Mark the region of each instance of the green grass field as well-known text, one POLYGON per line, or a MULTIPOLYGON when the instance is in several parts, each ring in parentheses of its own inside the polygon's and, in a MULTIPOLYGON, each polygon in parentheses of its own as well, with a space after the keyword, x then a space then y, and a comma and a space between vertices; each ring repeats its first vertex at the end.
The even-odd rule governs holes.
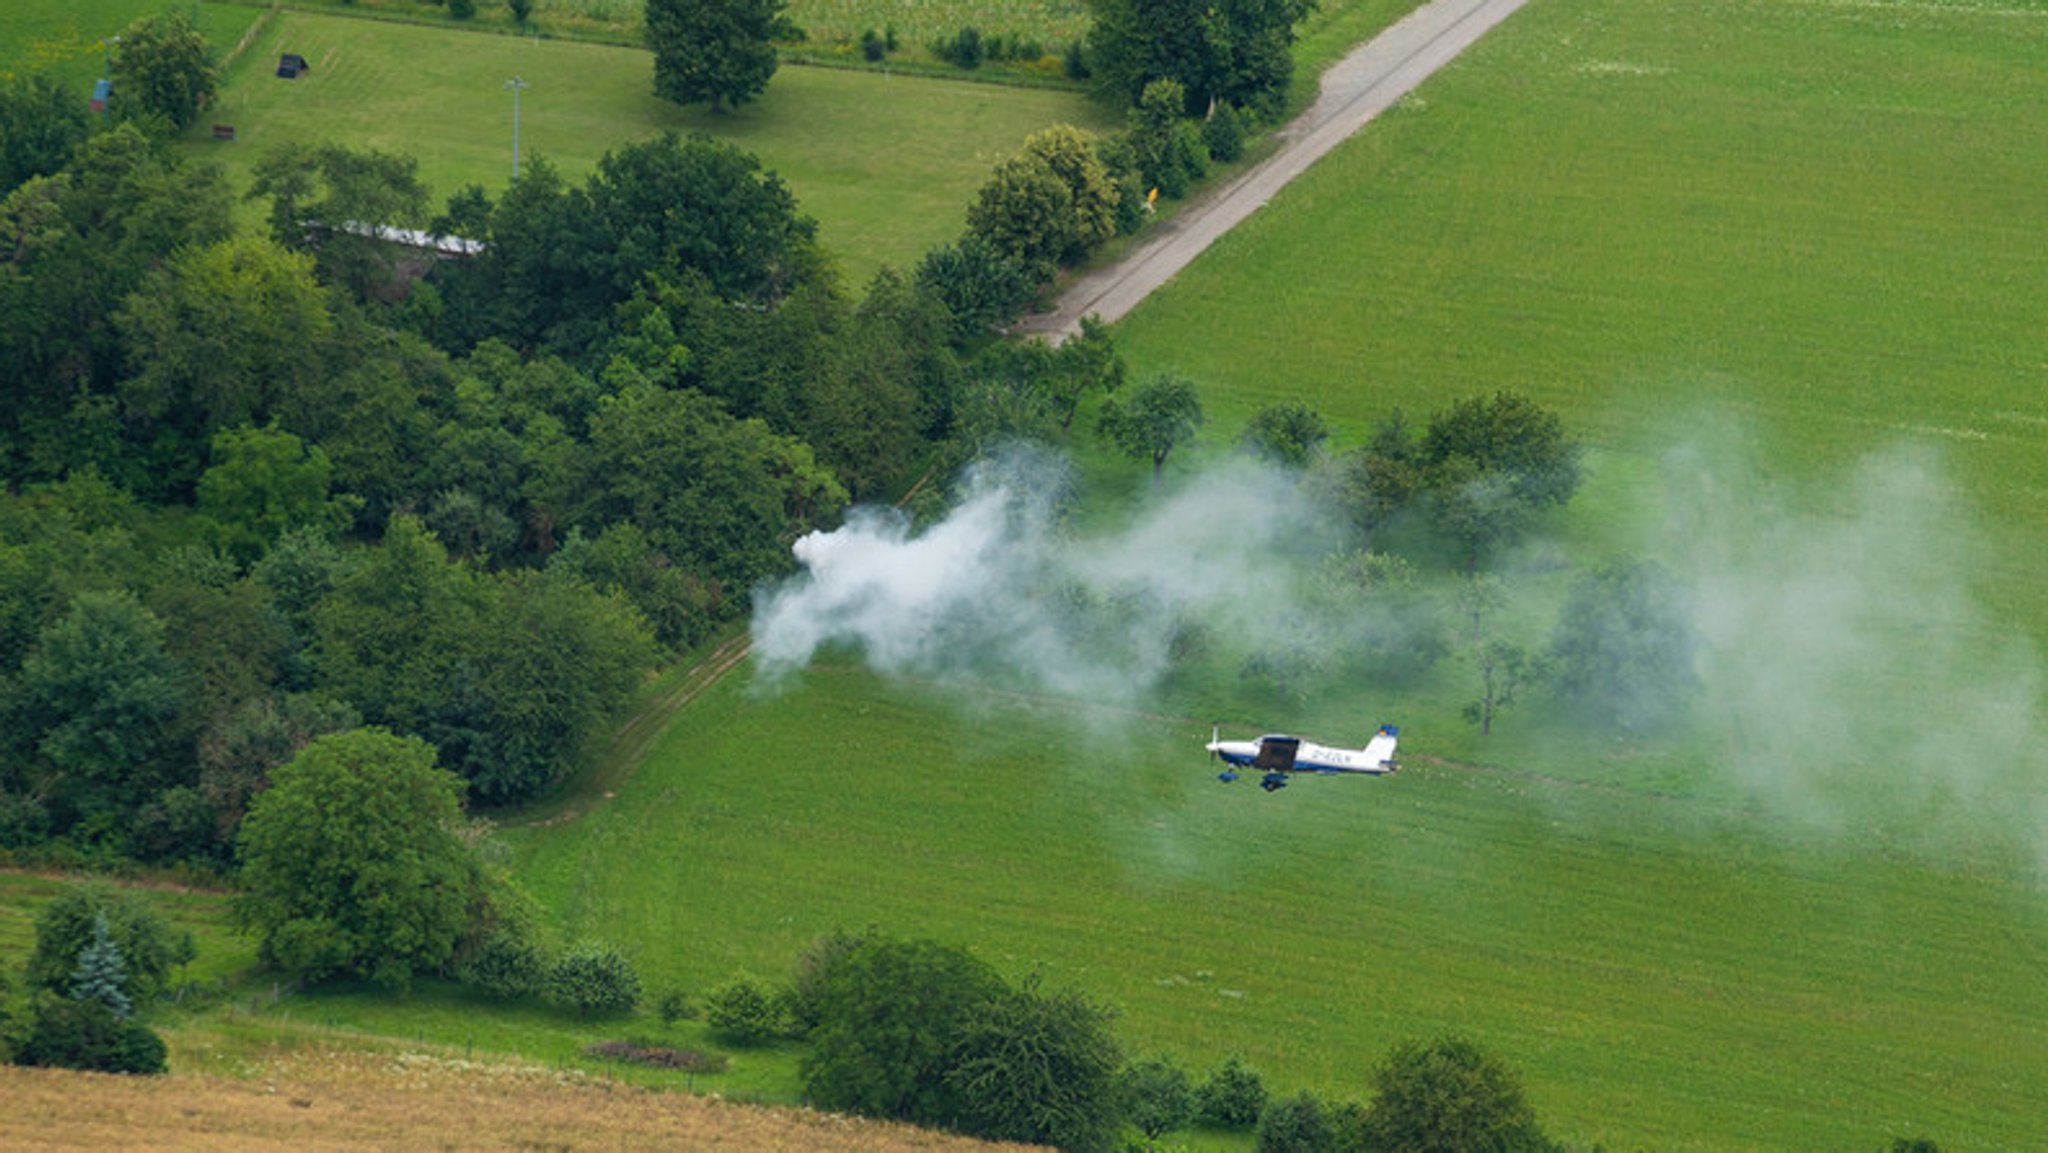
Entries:
MULTIPOLYGON (((1451 398, 1508 386, 1532 392, 1605 449, 1653 455, 1713 413, 1753 430, 1770 465, 1799 478, 1829 477, 1878 447, 1906 441, 1934 450, 1997 525, 2038 526, 2048 515, 2048 329, 2037 323, 2048 289, 2048 248, 2038 243, 2038 197, 2048 160, 2033 144, 2048 125, 2048 20, 2040 5, 1632 4, 1537 4, 1282 195, 1120 326, 1122 345, 1139 365, 1191 371, 1226 428, 1268 401, 1300 398, 1318 406, 1354 443, 1394 405, 1425 413, 1451 398)), ((2036 637, 2048 640, 2048 590, 2031 578, 2033 556, 2022 548, 2002 557, 1994 583, 2036 637)))
MULTIPOLYGON (((78 86, 81 105, 89 99, 93 80, 106 75, 104 38, 115 36, 136 20, 165 11, 165 6, 157 0, 12 0, 0 8, 0 75, 36 71, 47 72, 67 84, 78 86)), ((222 54, 231 49, 258 17, 258 8, 209 1, 178 6, 196 15, 196 27, 222 54)))
POLYGON ((1127 1043, 1202 1067, 1238 1050, 1283 1088, 1363 1098, 1366 1073, 1395 1040, 1457 1028, 1498 1049, 1527 1075, 1537 1107, 1559 1135, 1626 1148, 1876 1148, 1898 1133, 1929 1132, 1953 1148, 2023 1145, 2048 1107, 2048 1015, 2039 999, 2041 965, 2048 960, 2048 903, 2026 882, 1910 864, 1839 843, 1809 848, 1739 806, 1419 761, 1387 780, 1305 780, 1278 796, 1214 784, 1201 760, 1204 723, 899 684, 830 663, 781 696, 757 699, 743 677, 728 678, 683 715, 613 802, 564 826, 512 833, 523 875, 569 936, 598 935, 627 946, 656 980, 701 989, 741 970, 775 976, 814 934, 868 925, 967 944, 1015 978, 1038 972, 1052 987, 1077 986, 1118 1006, 1127 1043))
POLYGON ((511 177, 511 94, 504 86, 515 74, 529 82, 521 97, 521 151, 540 154, 579 181, 606 150, 667 131, 705 131, 757 155, 787 182, 858 290, 882 263, 908 268, 929 248, 958 236, 970 201, 989 171, 1031 132, 1061 121, 1099 128, 1103 114, 1079 94, 800 67, 781 68, 763 98, 725 116, 676 107, 652 96, 650 57, 641 50, 559 41, 539 41, 288 11, 278 14, 230 75, 219 105, 192 134, 191 153, 221 163, 240 187, 265 148, 284 141, 331 141, 413 154, 437 202, 469 182, 500 193, 511 177), (298 52, 313 65, 312 75, 294 82, 273 77, 274 58, 282 51, 298 52), (235 126, 238 140, 216 144, 208 129, 215 123, 235 126))

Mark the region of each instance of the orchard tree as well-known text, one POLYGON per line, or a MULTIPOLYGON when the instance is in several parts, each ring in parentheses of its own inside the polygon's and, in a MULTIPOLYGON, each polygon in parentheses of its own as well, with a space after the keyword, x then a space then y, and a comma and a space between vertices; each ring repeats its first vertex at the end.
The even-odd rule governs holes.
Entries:
POLYGON ((272 786, 253 800, 238 836, 241 892, 235 904, 239 923, 258 934, 263 959, 309 981, 342 972, 402 987, 417 973, 440 970, 451 961, 479 906, 487 901, 484 873, 472 847, 459 836, 461 780, 435 765, 435 750, 423 741, 369 728, 320 737, 274 773, 272 786))
POLYGON ((123 119, 160 118, 178 133, 193 124, 216 95, 219 77, 209 45, 183 10, 172 9, 163 15, 140 19, 122 32, 112 51, 110 112, 123 119))
POLYGON ((1245 449, 1264 459, 1287 468, 1302 469, 1319 459, 1330 434, 1327 423, 1314 409, 1298 403, 1265 406, 1256 413, 1241 434, 1240 443, 1245 449))
POLYGON ((683 106, 708 101, 714 113, 729 104, 735 108, 761 93, 777 68, 777 55, 771 42, 781 28, 784 0, 647 0, 645 7, 646 40, 655 57, 655 94, 683 106))
POLYGON ((1192 441, 1204 417, 1194 384, 1186 378, 1163 374, 1137 387, 1126 397, 1111 397, 1103 406, 1100 417, 1101 432, 1129 456, 1152 461, 1154 482, 1161 476, 1165 460, 1174 449, 1192 441))
POLYGON ((1674 718, 1699 686, 1693 660, 1700 646, 1687 593, 1668 570, 1654 562, 1623 559, 1610 562, 1574 582, 1551 640, 1550 659, 1558 691, 1595 721, 1620 728, 1653 728, 1674 718))

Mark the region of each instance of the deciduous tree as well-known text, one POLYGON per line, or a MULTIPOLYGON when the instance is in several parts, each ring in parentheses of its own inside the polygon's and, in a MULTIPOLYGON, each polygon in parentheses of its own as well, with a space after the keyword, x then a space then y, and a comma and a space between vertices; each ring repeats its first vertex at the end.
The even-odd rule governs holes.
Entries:
POLYGON ((655 56, 654 90, 659 97, 684 105, 708 101, 714 112, 740 105, 762 93, 777 67, 777 56, 771 41, 780 29, 783 0, 647 0, 644 6, 647 44, 655 56))
POLYGON ((189 127, 215 98, 219 78, 209 45, 184 10, 174 8, 159 16, 146 17, 125 28, 112 51, 110 112, 124 119, 162 118, 176 132, 189 127))
POLYGON ((1686 593, 1671 572, 1655 562, 1626 559, 1611 561, 1574 582, 1551 639, 1550 654, 1556 689, 1598 723, 1633 729, 1656 727, 1676 716, 1699 685, 1693 661, 1700 644, 1686 593))
POLYGON ((1127 396, 1113 397, 1103 405, 1100 419, 1102 432, 1127 455, 1152 462, 1154 481, 1161 476, 1165 460, 1174 449, 1192 441, 1204 417, 1193 381, 1163 373, 1132 390, 1127 396))
POLYGON ((1375 1095, 1367 1110, 1364 1127, 1369 1148, 1396 1153, 1452 1153, 1480 1148, 1506 1153, 1540 1153, 1556 1148, 1543 1134, 1516 1075, 1501 1059, 1463 1038, 1450 1037, 1427 1043, 1409 1041, 1397 1046, 1373 1078, 1375 1095))
POLYGON ((435 765, 435 750, 423 741, 373 728, 322 736, 274 773, 272 786, 253 801, 238 835, 241 891, 235 905, 240 924, 258 934, 263 959, 310 981, 341 971, 402 987, 416 974, 447 966, 484 896, 485 877, 472 849, 459 835, 461 779, 435 765))

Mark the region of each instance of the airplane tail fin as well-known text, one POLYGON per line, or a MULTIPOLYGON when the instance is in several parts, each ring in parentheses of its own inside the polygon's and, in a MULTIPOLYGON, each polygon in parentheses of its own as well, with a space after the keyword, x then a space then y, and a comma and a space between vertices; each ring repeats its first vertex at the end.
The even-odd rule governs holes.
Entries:
POLYGON ((1394 757, 1398 742, 1398 727, 1391 724, 1382 724, 1368 743, 1365 750, 1368 760, 1376 764, 1381 764, 1393 767, 1394 757))

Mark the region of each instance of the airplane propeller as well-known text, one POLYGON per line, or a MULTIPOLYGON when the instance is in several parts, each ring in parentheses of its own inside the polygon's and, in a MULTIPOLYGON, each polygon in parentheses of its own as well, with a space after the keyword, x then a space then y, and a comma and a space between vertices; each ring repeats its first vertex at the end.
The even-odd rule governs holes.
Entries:
MULTIPOLYGON (((1212 739, 1209 750, 1213 759, 1222 760, 1221 754, 1215 747, 1220 741, 1220 723, 1212 725, 1212 739)), ((1224 783, 1231 783, 1239 779, 1239 775, 1233 768, 1226 766, 1225 770, 1218 774, 1218 780, 1224 783)))

